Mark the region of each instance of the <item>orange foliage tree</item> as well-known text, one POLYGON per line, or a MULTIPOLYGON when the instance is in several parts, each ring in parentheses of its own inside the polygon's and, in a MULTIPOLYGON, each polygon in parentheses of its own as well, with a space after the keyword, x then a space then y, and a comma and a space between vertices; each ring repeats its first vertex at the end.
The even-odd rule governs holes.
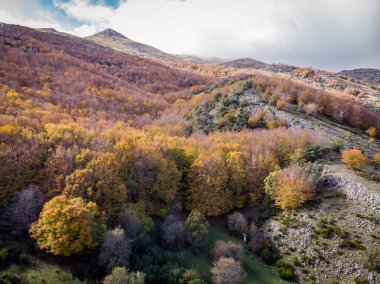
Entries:
POLYGON ((376 136, 377 132, 377 129, 374 127, 369 128, 366 132, 366 133, 372 137, 376 136))
POLYGON ((362 151, 355 149, 348 149, 344 151, 343 151, 341 159, 346 164, 351 168, 356 169, 360 169, 367 165, 369 162, 368 158, 362 153, 362 151))
POLYGON ((276 206, 284 210, 292 210, 297 208, 303 205, 307 201, 311 199, 314 195, 314 186, 310 180, 308 175, 300 166, 296 165, 292 165, 278 172, 276 178, 276 184, 273 191, 273 196, 276 206))
POLYGON ((379 166, 380 164, 380 151, 378 154, 377 152, 374 156, 374 160, 379 166))

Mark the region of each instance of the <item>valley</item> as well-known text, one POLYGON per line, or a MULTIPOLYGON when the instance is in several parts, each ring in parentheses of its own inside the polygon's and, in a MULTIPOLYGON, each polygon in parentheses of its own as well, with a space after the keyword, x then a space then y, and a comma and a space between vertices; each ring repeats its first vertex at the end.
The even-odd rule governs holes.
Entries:
POLYGON ((111 29, 83 38, 48 28, 37 29, 0 22, 0 283, 179 283, 183 284, 288 283, 380 283, 380 89, 377 72, 346 71, 335 73, 312 68, 303 68, 282 64, 270 64, 249 58, 228 61, 170 54, 145 44, 136 42, 111 29))

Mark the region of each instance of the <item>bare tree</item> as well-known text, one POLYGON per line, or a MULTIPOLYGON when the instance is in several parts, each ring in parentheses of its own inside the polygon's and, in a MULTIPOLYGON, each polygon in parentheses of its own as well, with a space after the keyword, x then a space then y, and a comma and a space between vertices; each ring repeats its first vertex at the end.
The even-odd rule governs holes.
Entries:
POLYGON ((228 215, 227 219, 228 227, 229 230, 236 233, 240 233, 244 232, 247 228, 247 221, 243 214, 237 211, 233 213, 229 215, 228 215))
POLYGON ((5 207, 4 211, 0 219, 0 224, 5 228, 17 234, 25 232, 29 227, 31 223, 38 219, 39 213, 41 212, 44 202, 44 198, 41 192, 36 186, 31 186, 16 193, 13 198, 11 203, 5 207))
POLYGON ((124 230, 125 234, 128 238, 134 238, 142 231, 140 223, 140 220, 135 216, 126 211, 121 213, 118 216, 118 221, 120 225, 124 230))
POLYGON ((176 217, 173 215, 168 215, 163 222, 161 227, 162 237, 165 243, 170 246, 174 248, 179 248, 183 246, 185 239, 185 227, 183 223, 176 217))
POLYGON ((212 278, 212 282, 215 284, 237 284, 241 283, 243 276, 244 271, 241 265, 240 261, 237 261, 232 258, 220 257, 214 264, 211 270, 212 278))
POLYGON ((100 264, 104 265, 110 270, 117 266, 128 266, 129 262, 129 258, 131 253, 131 241, 127 239, 125 235, 124 230, 118 227, 107 232, 104 238, 103 244, 102 244, 99 259, 100 257, 100 264))

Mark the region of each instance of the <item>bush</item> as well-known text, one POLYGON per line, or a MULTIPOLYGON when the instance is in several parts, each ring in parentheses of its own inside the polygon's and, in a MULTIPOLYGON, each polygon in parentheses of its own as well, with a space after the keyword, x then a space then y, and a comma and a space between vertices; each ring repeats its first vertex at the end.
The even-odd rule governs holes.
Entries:
POLYGON ((343 146, 343 141, 341 139, 337 138, 336 138, 332 140, 331 144, 331 148, 334 152, 339 153, 342 149, 344 145, 343 146))
POLYGON ((368 158, 362 153, 362 151, 355 149, 346 149, 342 154, 342 161, 346 164, 351 168, 356 169, 360 169, 367 165, 369 162, 368 158))
POLYGON ((243 248, 239 245, 232 242, 217 241, 212 251, 211 252, 211 258, 215 261, 222 257, 232 258, 236 260, 242 260, 243 256, 243 248))
POLYGON ((308 175, 300 166, 296 165, 292 165, 279 171, 276 178, 276 186, 274 187, 273 196, 276 206, 277 206, 284 210, 295 209, 299 207, 309 200, 314 196, 314 186, 311 182, 308 175))
POLYGON ((6 271, 4 272, 0 272, 0 283, 3 284, 26 284, 31 283, 25 279, 21 275, 14 273, 6 271))
POLYGON ((307 115, 313 115, 313 116, 317 114, 319 107, 316 103, 309 103, 303 106, 304 110, 307 115))
POLYGON ((372 128, 369 128, 366 132, 369 136, 374 137, 375 137, 377 133, 377 129, 374 127, 370 127, 372 128))
POLYGON ((287 105, 287 103, 282 100, 277 100, 276 105, 276 107, 279 111, 280 110, 284 109, 287 105))
POLYGON ((127 268, 123 267, 115 267, 110 275, 106 276, 104 280, 103 279, 103 284, 144 284, 144 277, 145 279, 144 273, 138 272, 129 272, 127 268))
POLYGON ((272 247, 266 247, 261 250, 260 257, 265 264, 271 265, 275 263, 278 259, 280 257, 278 252, 272 247))
POLYGON ((244 271, 242 267, 240 262, 235 260, 232 258, 221 257, 220 259, 215 262, 211 270, 212 278, 212 282, 215 284, 237 284, 241 283, 243 276, 244 271))
POLYGON ((370 269, 379 273, 380 273, 380 249, 376 249, 376 250, 371 251, 367 257, 367 264, 370 269))
POLYGON ((354 279, 354 283, 357 284, 369 284, 369 282, 367 278, 359 276, 355 276, 354 279))
POLYGON ((280 277, 285 280, 290 281, 294 278, 294 273, 293 268, 291 264, 284 260, 278 260, 276 264, 277 269, 280 277))
POLYGON ((227 216, 227 220, 228 228, 231 232, 237 233, 241 233, 247 230, 247 221, 243 214, 237 211, 235 211, 235 212, 227 216))
POLYGON ((278 118, 267 119, 266 124, 267 128, 271 129, 283 127, 286 127, 288 124, 286 120, 278 118))
POLYGON ((194 94, 198 94, 204 92, 206 90, 207 86, 203 85, 195 85, 191 87, 191 93, 194 94))
POLYGON ((380 151, 378 154, 377 152, 374 156, 374 160, 376 164, 380 166, 380 151))

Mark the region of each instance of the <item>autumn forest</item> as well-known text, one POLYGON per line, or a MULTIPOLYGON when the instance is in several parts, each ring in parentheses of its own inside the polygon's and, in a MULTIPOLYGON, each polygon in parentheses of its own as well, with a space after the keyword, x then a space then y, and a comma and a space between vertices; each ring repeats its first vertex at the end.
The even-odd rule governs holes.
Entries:
MULTIPOLYGON (((262 269, 273 277, 272 283, 293 282, 307 283, 302 269, 303 265, 289 259, 264 230, 267 220, 274 219, 291 229, 290 214, 319 205, 330 183, 324 176, 324 162, 343 163, 345 170, 352 174, 373 175, 368 181, 379 187, 380 152, 379 148, 380 126, 379 111, 340 91, 319 88, 301 81, 271 73, 181 61, 176 64, 168 64, 114 50, 71 35, 43 31, 0 23, 0 283, 265 283, 250 281, 255 274, 248 269, 253 258, 262 263, 262 269), (346 140, 327 135, 317 126, 305 127, 302 123, 317 120, 347 132, 346 140), (190 261, 192 257, 206 261, 206 272, 190 261), (360 148, 351 143, 356 135, 365 142, 360 148), (61 271, 55 275, 42 273, 41 269, 61 271), (227 239, 215 238, 216 233, 226 232, 227 239)), ((363 256, 367 269, 378 278, 380 250, 374 252, 368 247, 363 256)), ((315 226, 314 235, 332 234, 332 238, 343 236, 334 223, 324 223, 322 227, 315 226)), ((373 245, 379 245, 378 235, 373 245)))

